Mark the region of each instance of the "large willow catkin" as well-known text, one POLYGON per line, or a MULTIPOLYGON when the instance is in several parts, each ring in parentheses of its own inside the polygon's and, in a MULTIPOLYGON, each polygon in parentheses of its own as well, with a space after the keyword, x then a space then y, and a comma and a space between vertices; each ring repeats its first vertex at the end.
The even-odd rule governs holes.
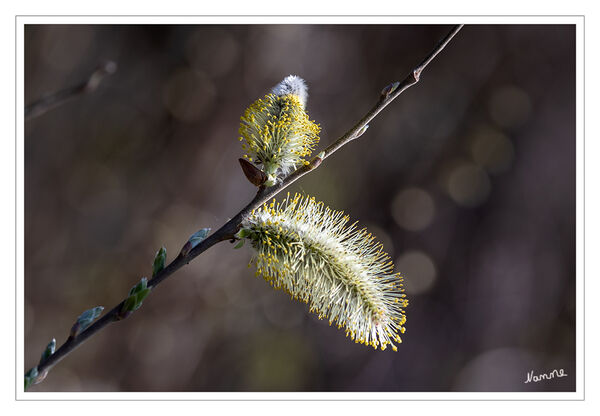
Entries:
POLYGON ((393 341, 402 342, 399 334, 404 332, 405 314, 403 309, 408 303, 402 287, 402 279, 398 273, 393 273, 393 265, 380 243, 364 229, 356 229, 356 223, 348 225, 349 218, 339 211, 334 211, 309 197, 296 194, 292 199, 289 195, 282 203, 271 202, 254 211, 243 223, 238 237, 250 239, 257 252, 253 260, 257 269, 257 275, 262 275, 275 289, 282 289, 296 299, 306 302, 312 312, 345 330, 347 335, 357 342, 385 349, 388 344, 396 351, 393 341))

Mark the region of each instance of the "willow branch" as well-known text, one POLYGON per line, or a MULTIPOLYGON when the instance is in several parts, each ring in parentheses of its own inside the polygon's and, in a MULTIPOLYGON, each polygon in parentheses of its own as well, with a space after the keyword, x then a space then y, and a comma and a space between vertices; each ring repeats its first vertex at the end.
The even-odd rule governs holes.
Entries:
POLYGON ((114 74, 117 68, 116 62, 108 61, 101 65, 89 76, 88 80, 84 82, 53 93, 38 100, 25 107, 24 115, 26 120, 32 119, 77 97, 94 92, 106 76, 114 74))
MULTIPOLYGON (((183 251, 167 266, 155 275, 147 284, 149 288, 154 288, 186 264, 217 243, 227 240, 233 240, 243 221, 252 212, 298 179, 317 168, 324 160, 345 145, 364 134, 370 122, 389 104, 407 89, 418 82, 421 74, 429 64, 460 30, 463 25, 456 25, 438 44, 426 58, 401 82, 394 82, 383 89, 378 101, 368 113, 346 133, 311 160, 308 165, 302 166, 275 185, 270 187, 260 187, 255 197, 238 213, 215 232, 189 251, 183 251)), ((50 369, 85 341, 110 323, 123 319, 122 310, 125 299, 81 333, 68 339, 56 352, 40 362, 38 366, 39 378, 43 378, 50 369)))

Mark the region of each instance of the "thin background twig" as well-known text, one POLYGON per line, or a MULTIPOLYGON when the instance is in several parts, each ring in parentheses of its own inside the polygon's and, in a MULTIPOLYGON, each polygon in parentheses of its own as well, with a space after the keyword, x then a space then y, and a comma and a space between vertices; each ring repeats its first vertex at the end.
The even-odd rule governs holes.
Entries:
POLYGON ((64 89, 41 98, 26 106, 24 112, 25 120, 29 120, 39 116, 71 100, 90 93, 94 92, 98 87, 105 77, 115 73, 117 69, 117 64, 112 61, 108 61, 98 66, 85 82, 64 89))

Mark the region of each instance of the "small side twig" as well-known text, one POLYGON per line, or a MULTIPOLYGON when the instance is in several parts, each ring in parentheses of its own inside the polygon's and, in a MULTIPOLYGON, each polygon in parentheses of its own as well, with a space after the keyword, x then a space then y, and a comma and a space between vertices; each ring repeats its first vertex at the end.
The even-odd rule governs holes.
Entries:
POLYGON ((50 110, 59 106, 79 96, 90 93, 96 90, 104 78, 115 73, 118 65, 112 61, 107 61, 99 66, 90 76, 87 81, 74 86, 69 87, 46 96, 26 106, 24 112, 25 120, 29 120, 45 113, 50 110))
MULTIPOLYGON (((408 88, 419 81, 421 74, 428 65, 461 29, 463 25, 456 25, 438 44, 426 58, 401 82, 394 82, 383 89, 378 101, 374 106, 356 125, 312 159, 309 164, 302 166, 275 185, 270 187, 260 186, 258 191, 254 198, 237 214, 216 231, 192 247, 189 240, 177 257, 166 267, 158 269, 152 279, 148 281, 146 287, 152 289, 209 248, 222 241, 235 240, 235 235, 239 230, 243 221, 252 212, 294 182, 306 174, 316 169, 323 161, 349 142, 364 134, 370 122, 392 101, 408 88)), ((127 299, 125 299, 99 319, 74 337, 69 337, 65 343, 54 353, 42 359, 37 367, 37 374, 46 374, 55 365, 89 338, 110 323, 124 319, 128 316, 123 314, 123 307, 127 299)))

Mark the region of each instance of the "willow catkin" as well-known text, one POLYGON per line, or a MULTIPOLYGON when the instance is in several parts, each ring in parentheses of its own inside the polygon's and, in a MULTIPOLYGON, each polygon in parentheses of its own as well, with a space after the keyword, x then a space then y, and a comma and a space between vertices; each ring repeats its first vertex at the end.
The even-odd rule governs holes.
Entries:
POLYGON ((273 185, 277 180, 278 176, 286 174, 294 170, 299 165, 307 162, 305 157, 309 156, 319 140, 320 127, 308 118, 305 108, 307 97, 306 83, 300 78, 292 75, 287 77, 272 89, 272 93, 268 94, 263 98, 256 101, 247 108, 241 119, 241 124, 239 129, 240 141, 244 141, 243 148, 247 153, 243 156, 249 161, 262 165, 262 170, 269 178, 267 185, 273 185))
POLYGON ((263 276, 275 289, 282 289, 295 298, 307 303, 311 312, 315 312, 320 319, 327 318, 329 323, 345 329, 347 335, 357 342, 384 349, 389 345, 396 351, 393 341, 400 343, 406 319, 404 309, 408 304, 399 274, 393 272, 393 264, 380 243, 365 229, 356 229, 356 223, 348 225, 349 219, 343 212, 331 210, 313 198, 296 194, 292 199, 289 195, 282 203, 271 202, 254 211, 243 223, 238 237, 250 239, 257 253, 252 261, 257 266, 256 274, 263 276))

